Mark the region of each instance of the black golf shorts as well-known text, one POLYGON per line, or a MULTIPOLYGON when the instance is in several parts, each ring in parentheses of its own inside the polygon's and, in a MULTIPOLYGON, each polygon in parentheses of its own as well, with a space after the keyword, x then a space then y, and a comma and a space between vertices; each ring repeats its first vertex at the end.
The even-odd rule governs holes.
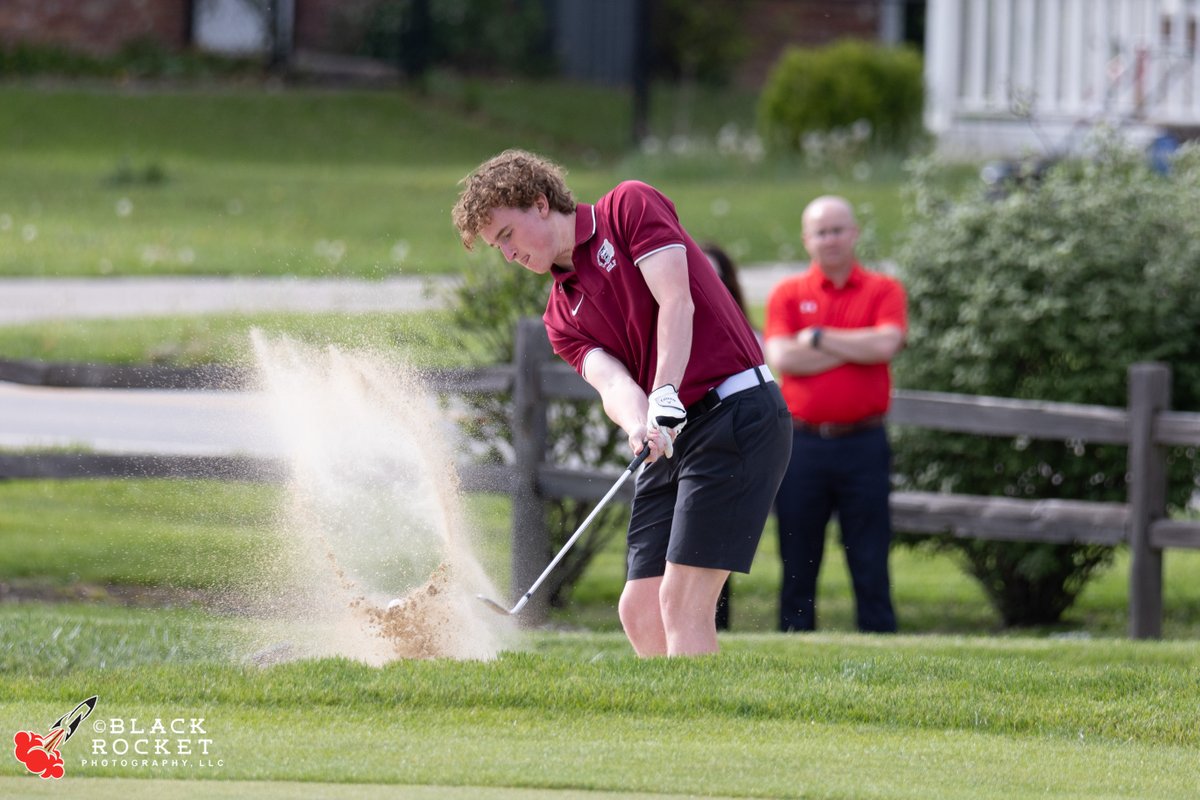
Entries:
POLYGON ((791 417, 776 383, 770 382, 731 395, 706 414, 688 422, 675 440, 673 458, 660 458, 643 469, 637 480, 628 535, 627 576, 629 580, 662 576, 667 561, 681 565, 748 573, 777 491, 788 464, 793 436, 791 417))

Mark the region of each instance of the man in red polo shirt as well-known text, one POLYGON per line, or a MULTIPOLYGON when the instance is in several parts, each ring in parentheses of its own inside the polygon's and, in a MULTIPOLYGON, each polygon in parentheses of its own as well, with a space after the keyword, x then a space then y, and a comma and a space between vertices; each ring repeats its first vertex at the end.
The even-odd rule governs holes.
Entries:
POLYGON ((807 271, 781 281, 768 298, 764 333, 767 362, 781 377, 782 391, 794 421, 792 457, 776 500, 783 571, 779 625, 784 632, 816 629, 816 589, 829 519, 836 512, 855 594, 858 628, 870 632, 894 632, 897 624, 891 599, 888 557, 892 533, 889 504, 891 453, 884 426, 891 388, 889 363, 905 343, 906 299, 902 285, 893 278, 866 270, 856 261, 855 248, 859 233, 851 205, 841 197, 823 196, 809 203, 802 216, 802 239, 813 261, 807 271))
POLYGON ((624 181, 593 205, 575 202, 557 165, 525 151, 508 150, 482 164, 466 178, 452 217, 466 248, 478 238, 530 271, 553 279, 544 319, 553 349, 599 391, 606 414, 626 432, 632 452, 651 450, 636 484, 628 537, 628 577, 619 604, 620 620, 638 655, 692 655, 717 651, 715 609, 720 590, 731 571, 748 572, 791 449, 790 416, 749 324, 698 246, 681 226, 671 200, 643 182, 624 181))

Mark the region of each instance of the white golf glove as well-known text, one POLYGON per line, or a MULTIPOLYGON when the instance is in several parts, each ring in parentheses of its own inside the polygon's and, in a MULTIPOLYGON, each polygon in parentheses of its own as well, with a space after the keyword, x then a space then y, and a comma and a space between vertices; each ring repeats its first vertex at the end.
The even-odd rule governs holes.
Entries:
POLYGON ((673 385, 667 384, 653 391, 649 396, 649 406, 647 427, 652 430, 658 430, 664 434, 663 453, 666 458, 673 457, 673 434, 677 434, 686 424, 687 414, 673 385))

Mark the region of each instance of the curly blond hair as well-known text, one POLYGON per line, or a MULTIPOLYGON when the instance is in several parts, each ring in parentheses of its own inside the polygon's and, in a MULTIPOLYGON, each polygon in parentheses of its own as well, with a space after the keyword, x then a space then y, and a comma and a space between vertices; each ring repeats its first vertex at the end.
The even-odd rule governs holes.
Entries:
POLYGON ((565 172, 561 167, 545 158, 520 149, 509 149, 484 162, 460 182, 464 187, 452 211, 452 219, 467 250, 472 250, 480 230, 490 222, 492 211, 501 208, 527 209, 532 207, 540 194, 545 196, 552 210, 568 214, 575 211, 576 204, 565 182, 565 172))

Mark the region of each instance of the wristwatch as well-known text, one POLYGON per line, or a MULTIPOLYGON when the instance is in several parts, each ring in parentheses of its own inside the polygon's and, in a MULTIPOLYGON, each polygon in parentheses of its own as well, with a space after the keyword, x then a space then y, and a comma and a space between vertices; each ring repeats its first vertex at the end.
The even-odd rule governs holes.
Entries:
POLYGON ((811 336, 811 345, 813 349, 820 349, 820 342, 822 334, 822 328, 813 326, 811 336))

